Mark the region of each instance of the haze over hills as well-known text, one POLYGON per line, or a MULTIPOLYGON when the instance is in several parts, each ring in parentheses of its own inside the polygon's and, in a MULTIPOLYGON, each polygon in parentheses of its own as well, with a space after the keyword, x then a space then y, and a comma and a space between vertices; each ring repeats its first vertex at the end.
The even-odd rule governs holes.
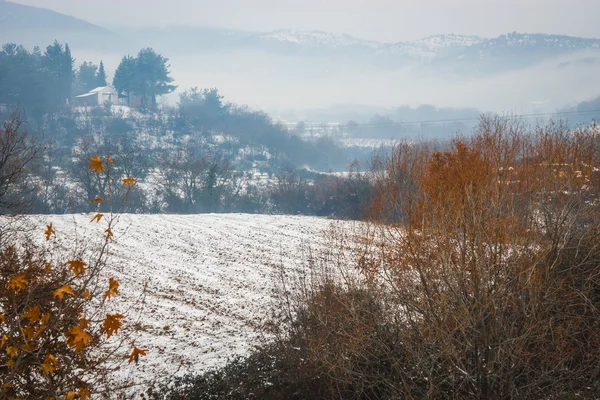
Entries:
POLYGON ((27 47, 44 46, 56 39, 63 42, 68 42, 71 46, 99 50, 109 50, 118 37, 116 34, 106 29, 77 18, 59 13, 46 9, 22 5, 4 0, 0 0, 0 42, 5 43, 11 42, 21 44, 27 47))
POLYGON ((30 48, 36 45, 44 46, 55 40, 69 43, 78 61, 104 59, 109 73, 115 69, 122 55, 150 46, 170 58, 174 77, 181 90, 192 86, 217 87, 231 100, 271 110, 317 108, 350 103, 384 107, 425 104, 456 107, 469 106, 486 110, 519 112, 548 111, 596 96, 600 91, 600 85, 594 77, 600 61, 600 40, 557 35, 512 33, 493 38, 450 34, 436 35, 413 41, 385 43, 319 31, 280 30, 267 32, 254 32, 211 27, 131 28, 106 29, 79 19, 52 11, 0 0, 0 41, 22 44, 30 48), (512 88, 505 93, 502 88, 512 88))

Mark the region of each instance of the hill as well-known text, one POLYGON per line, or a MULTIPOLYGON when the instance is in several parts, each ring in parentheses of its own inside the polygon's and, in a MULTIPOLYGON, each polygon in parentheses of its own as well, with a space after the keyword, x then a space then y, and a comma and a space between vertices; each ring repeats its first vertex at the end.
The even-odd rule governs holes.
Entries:
POLYGON ((44 46, 56 40, 62 43, 67 42, 73 47, 81 47, 92 50, 112 50, 118 35, 106 29, 77 18, 52 11, 47 9, 23 5, 4 0, 0 0, 0 42, 21 44, 28 48, 35 46, 44 46))

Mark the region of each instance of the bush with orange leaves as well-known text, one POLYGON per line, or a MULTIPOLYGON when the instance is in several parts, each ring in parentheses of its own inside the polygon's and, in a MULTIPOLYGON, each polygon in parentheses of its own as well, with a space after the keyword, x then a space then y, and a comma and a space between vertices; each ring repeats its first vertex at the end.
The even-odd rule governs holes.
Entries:
POLYGON ((471 137, 454 139, 443 151, 426 144, 399 144, 378 177, 375 199, 371 207, 370 230, 359 264, 369 283, 385 290, 385 303, 398 311, 382 324, 394 327, 398 359, 389 361, 393 365, 405 365, 379 381, 396 396, 411 398, 468 398, 479 399, 548 398, 570 394, 597 396, 600 391, 597 381, 600 371, 600 187, 600 136, 594 127, 572 131, 564 124, 554 122, 529 132, 518 120, 510 118, 482 119, 478 131, 471 137))
MULTIPOLYGON (((51 222, 39 235, 46 240, 44 245, 36 245, 32 239, 25 237, 0 247, 0 399, 86 399, 95 394, 115 393, 115 384, 107 380, 107 374, 116 369, 127 360, 122 358, 122 349, 128 342, 133 347, 128 362, 138 362, 139 356, 145 356, 145 350, 135 347, 129 336, 122 334, 125 316, 116 311, 112 301, 119 293, 119 282, 113 277, 102 276, 109 247, 113 238, 112 230, 118 213, 98 214, 89 223, 106 224, 100 247, 90 254, 74 250, 68 257, 52 241, 63 232, 56 232, 51 222)), ((96 156, 90 160, 90 170, 109 178, 112 161, 109 156, 102 158, 96 156)), ((132 177, 122 182, 128 189, 136 183, 132 177)), ((105 200, 99 197, 93 201, 99 206, 105 200)), ((109 185, 106 195, 110 203, 111 189, 109 185)))
POLYGON ((471 137, 459 137, 446 143, 400 143, 378 171, 373 172, 374 193, 366 223, 361 226, 353 247, 341 240, 340 250, 352 249, 362 279, 345 272, 348 265, 341 265, 342 280, 326 285, 313 285, 295 306, 281 347, 284 360, 302 360, 286 366, 285 371, 303 371, 302 382, 314 382, 322 398, 353 399, 517 399, 600 398, 600 350, 600 135, 596 127, 571 130, 563 123, 553 123, 530 130, 515 118, 483 118, 478 129, 471 137))

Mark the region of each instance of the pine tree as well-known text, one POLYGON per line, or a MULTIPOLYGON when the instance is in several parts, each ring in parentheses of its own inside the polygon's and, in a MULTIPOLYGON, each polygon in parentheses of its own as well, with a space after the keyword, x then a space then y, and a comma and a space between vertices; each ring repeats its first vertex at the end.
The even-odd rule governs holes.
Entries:
POLYGON ((101 60, 97 74, 96 81, 97 79, 97 87, 103 87, 107 86, 107 78, 103 62, 101 60))
POLYGON ((134 89, 136 85, 136 58, 129 56, 124 56, 115 73, 113 81, 113 85, 119 94, 127 94, 127 99, 128 105, 130 105, 130 96, 134 89))
POLYGON ((68 103, 71 99, 74 76, 74 64, 75 60, 72 56, 69 45, 65 43, 65 49, 63 54, 62 61, 60 69, 60 81, 62 98, 68 103))
POLYGON ((90 62, 85 62, 80 65, 79 69, 76 75, 76 87, 78 94, 85 93, 90 91, 97 87, 98 66, 90 62))

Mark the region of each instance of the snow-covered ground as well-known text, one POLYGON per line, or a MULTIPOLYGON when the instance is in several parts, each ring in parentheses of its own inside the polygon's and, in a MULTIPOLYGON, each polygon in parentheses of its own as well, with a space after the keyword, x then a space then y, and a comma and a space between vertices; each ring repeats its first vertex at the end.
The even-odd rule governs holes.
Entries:
MULTIPOLYGON (((148 354, 137 367, 132 367, 127 373, 138 381, 167 378, 172 373, 198 372, 224 364, 228 358, 246 353, 260 337, 260 325, 274 307, 279 307, 276 294, 278 272, 282 266, 287 270, 301 267, 306 261, 307 248, 317 252, 327 243, 324 233, 334 221, 316 217, 228 214, 181 215, 137 215, 123 214, 114 229, 115 241, 111 249, 110 263, 105 273, 119 279, 122 306, 127 307, 142 291, 147 283, 147 292, 142 317, 136 327, 136 345, 149 349, 148 354)), ((52 221, 57 233, 57 240, 66 245, 77 238, 100 237, 106 224, 90 224, 91 215, 55 215, 34 217, 34 222, 42 226, 52 221)))

